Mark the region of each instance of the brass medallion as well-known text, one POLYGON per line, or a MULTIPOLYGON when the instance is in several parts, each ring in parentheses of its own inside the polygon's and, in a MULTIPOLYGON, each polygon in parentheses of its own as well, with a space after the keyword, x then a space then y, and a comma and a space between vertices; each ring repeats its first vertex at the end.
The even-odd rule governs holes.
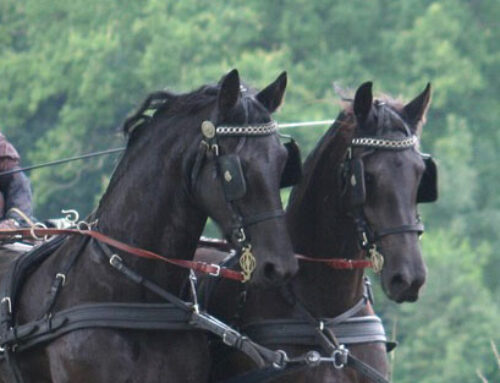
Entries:
POLYGON ((252 253, 251 249, 251 245, 243 247, 239 262, 242 270, 243 279, 242 282, 244 283, 249 281, 252 275, 252 274, 256 267, 256 260, 252 253))

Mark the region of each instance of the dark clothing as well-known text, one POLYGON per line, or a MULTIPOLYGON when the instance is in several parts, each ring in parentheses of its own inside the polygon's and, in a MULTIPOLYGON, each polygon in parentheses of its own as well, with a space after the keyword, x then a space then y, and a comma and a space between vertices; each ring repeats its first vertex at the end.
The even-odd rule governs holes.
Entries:
POLYGON ((24 173, 21 172, 5 176, 0 176, 0 190, 2 193, 5 201, 4 214, 8 214, 10 209, 15 207, 25 213, 28 217, 32 217, 33 214, 32 209, 32 195, 30 182, 24 173))
MULTIPOLYGON (((23 212, 30 218, 32 215, 32 195, 30 182, 24 173, 20 172, 13 174, 0 176, 0 191, 5 202, 4 205, 3 213, 0 219, 6 218, 5 216, 11 208, 17 208, 23 212)), ((0 133, 0 172, 11 170, 19 168, 20 157, 13 145, 8 142, 4 135, 0 133)), ((15 215, 11 218, 17 218, 15 215)))

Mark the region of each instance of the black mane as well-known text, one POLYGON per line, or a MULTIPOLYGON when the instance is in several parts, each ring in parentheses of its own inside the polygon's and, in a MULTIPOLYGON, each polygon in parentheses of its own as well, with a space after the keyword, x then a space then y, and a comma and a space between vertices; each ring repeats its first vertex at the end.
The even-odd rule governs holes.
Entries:
POLYGON ((160 116, 172 115, 183 116, 193 114, 213 103, 216 99, 219 87, 218 85, 205 85, 189 93, 177 94, 166 90, 153 92, 149 94, 134 113, 125 120, 122 126, 123 133, 129 138, 129 143, 135 139, 140 131, 154 119, 160 116))

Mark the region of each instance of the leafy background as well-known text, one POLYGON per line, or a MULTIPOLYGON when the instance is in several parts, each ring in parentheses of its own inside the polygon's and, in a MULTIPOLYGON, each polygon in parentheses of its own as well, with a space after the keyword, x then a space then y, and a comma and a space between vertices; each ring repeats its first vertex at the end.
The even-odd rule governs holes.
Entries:
MULTIPOLYGON (((1 129, 22 153, 25 165, 124 144, 117 128, 129 112, 151 91, 165 88, 182 92, 219 79, 227 71, 236 66, 248 83, 263 88, 285 68, 290 79, 286 102, 278 117, 280 121, 300 121, 334 118, 339 111, 338 96, 332 91, 332 81, 352 90, 365 80, 373 80, 378 91, 409 99, 422 90, 428 80, 433 83, 433 100, 423 138, 423 149, 434 154, 440 164, 441 198, 438 203, 421 208, 428 229, 423 242, 430 277, 423 296, 416 304, 394 305, 379 293, 377 308, 401 346, 391 355, 394 382, 500 382, 500 359, 494 348, 500 344, 500 258, 496 252, 500 244, 497 232, 500 225, 500 176, 497 151, 500 139, 499 120, 500 6, 497 0, 372 0, 330 1, 318 0, 211 0, 118 0, 0 0, 0 103, 1 129)), ((35 195, 35 212, 39 218, 59 216, 61 208, 74 208, 89 214, 106 186, 117 156, 64 165, 30 173, 35 195)), ((325 128, 293 130, 305 153, 311 150, 325 128)))

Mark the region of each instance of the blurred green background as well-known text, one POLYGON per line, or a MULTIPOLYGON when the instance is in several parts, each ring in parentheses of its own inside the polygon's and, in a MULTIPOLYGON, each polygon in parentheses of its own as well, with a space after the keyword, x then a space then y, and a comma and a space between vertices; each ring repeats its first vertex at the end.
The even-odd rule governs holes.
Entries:
MULTIPOLYGON (((0 128, 19 150, 26 165, 125 144, 118 130, 121 122, 149 92, 166 87, 175 91, 186 91, 217 80, 235 66, 249 84, 262 88, 286 68, 290 78, 286 101, 276 119, 284 122, 335 118, 339 110, 339 99, 332 89, 333 82, 352 90, 365 81, 374 80, 374 89, 409 101, 431 81, 433 86, 433 100, 423 135, 423 147, 440 161, 440 202, 421 208, 428 229, 422 241, 430 276, 422 298, 415 304, 395 305, 379 293, 376 308, 401 346, 391 356, 394 382, 500 382, 500 359, 495 349, 500 346, 500 257, 495 250, 499 248, 500 206, 499 134, 500 3, 496 0, 415 0, 401 1, 379 0, 326 1, 318 0, 211 0, 115 0, 0 0, 0 128)), ((64 165, 30 173, 35 195, 35 214, 40 218, 59 216, 61 208, 76 208, 83 214, 90 213, 107 184, 117 156, 64 165)), ((325 128, 293 129, 305 155, 315 144, 325 128)))

